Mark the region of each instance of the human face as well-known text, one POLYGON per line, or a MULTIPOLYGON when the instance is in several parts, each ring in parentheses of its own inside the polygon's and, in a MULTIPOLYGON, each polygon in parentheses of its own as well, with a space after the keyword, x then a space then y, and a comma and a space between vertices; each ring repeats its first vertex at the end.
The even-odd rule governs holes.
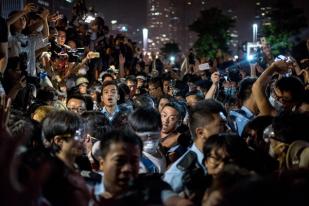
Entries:
POLYGON ((82 94, 86 94, 87 93, 87 89, 88 85, 86 84, 82 84, 80 85, 79 86, 79 92, 82 94))
POLYGON ((95 21, 95 20, 91 22, 90 27, 93 32, 98 32, 98 26, 95 21))
POLYGON ((150 84, 148 88, 150 96, 151 96, 158 99, 162 94, 161 89, 161 87, 156 87, 155 85, 151 84, 150 84))
POLYGON ((131 92, 135 90, 136 86, 136 83, 134 81, 128 80, 127 82, 127 86, 128 86, 131 92))
POLYGON ((166 80, 164 81, 163 82, 163 92, 166 94, 168 94, 170 87, 170 82, 166 80))
POLYGON ((162 127, 161 131, 162 133, 167 134, 172 132, 176 129, 177 125, 178 124, 180 120, 179 118, 179 114, 177 110, 172 107, 168 106, 166 106, 162 109, 161 116, 162 127))
POLYGON ((158 109, 159 112, 161 113, 163 107, 170 102, 167 98, 161 98, 159 102, 158 109))
POLYGON ((221 148, 213 148, 211 151, 209 156, 205 157, 205 161, 204 163, 207 169, 207 173, 210 175, 216 175, 220 172, 221 172, 227 159, 227 155, 228 156, 225 150, 221 148))
POLYGON ((293 108, 294 104, 291 93, 287 91, 281 91, 277 88, 275 87, 273 91, 272 96, 281 103, 282 103, 283 106, 285 110, 289 110, 293 108))
POLYGON ((69 111, 79 114, 82 114, 85 110, 86 112, 86 107, 85 102, 79 99, 77 99, 73 98, 69 100, 67 104, 67 107, 69 111))
POLYGON ((194 107, 198 101, 197 97, 195 96, 197 95, 191 95, 186 97, 186 101, 189 107, 194 107))
POLYGON ((64 153, 64 154, 72 156, 77 157, 83 154, 84 150, 83 141, 80 139, 70 138, 67 140, 63 141, 62 145, 61 150, 60 152, 64 153))
POLYGON ((104 106, 111 107, 115 106, 117 103, 117 99, 118 101, 119 97, 116 85, 108 85, 104 87, 102 91, 102 96, 101 96, 104 106))
POLYGON ((26 24, 26 20, 25 16, 23 16, 19 18, 13 25, 18 32, 21 32, 24 28, 25 30, 26 24))
POLYGON ((100 169, 104 172, 104 176, 103 180, 106 191, 110 193, 113 196, 120 194, 126 191, 128 187, 130 182, 138 175, 140 155, 141 153, 139 146, 131 144, 121 142, 117 142, 110 145, 109 150, 105 157, 100 160, 100 169))
POLYGON ((59 45, 64 45, 66 40, 66 33, 63 31, 58 31, 57 42, 59 45))
POLYGON ((137 88, 140 88, 144 86, 144 80, 142 79, 137 79, 137 88))

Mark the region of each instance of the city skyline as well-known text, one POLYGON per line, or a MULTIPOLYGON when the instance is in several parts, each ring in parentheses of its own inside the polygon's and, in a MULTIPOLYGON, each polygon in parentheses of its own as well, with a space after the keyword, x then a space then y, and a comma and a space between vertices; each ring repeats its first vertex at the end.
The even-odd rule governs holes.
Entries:
MULTIPOLYGON (((267 8, 267 4, 273 0, 104 0, 100 1, 90 0, 85 0, 87 7, 92 6, 97 13, 103 17, 111 29, 125 27, 129 36, 135 41, 141 43, 142 39, 142 28, 149 28, 150 47, 154 46, 158 48, 164 43, 173 41, 179 44, 180 48, 187 50, 191 47, 196 39, 196 34, 189 31, 188 27, 195 19, 199 17, 200 10, 204 8, 208 9, 212 7, 216 7, 220 9, 226 14, 236 19, 236 23, 235 28, 231 28, 232 40, 228 45, 235 48, 246 41, 252 41, 252 24, 257 23, 263 24, 268 23, 267 14, 271 8, 267 8), (155 6, 154 9, 159 11, 151 11, 151 3, 160 2, 160 6, 155 6), (111 20, 117 20, 117 25, 112 25, 111 20), (153 24, 158 22, 160 25, 153 24)), ((305 0, 293 0, 295 7, 303 9, 305 15, 309 20, 309 1, 305 0)), ((61 4, 65 5, 69 2, 73 3, 75 1, 67 0, 53 0, 54 4, 60 5, 55 8, 61 8, 61 4)), ((14 2, 30 2, 25 0, 18 0, 10 1, 2 0, 11 4, 14 2)), ((50 2, 47 0, 29 1, 32 2, 50 2)), ((69 9, 62 6, 62 10, 69 9)), ((4 17, 8 14, 4 12, 4 17)))

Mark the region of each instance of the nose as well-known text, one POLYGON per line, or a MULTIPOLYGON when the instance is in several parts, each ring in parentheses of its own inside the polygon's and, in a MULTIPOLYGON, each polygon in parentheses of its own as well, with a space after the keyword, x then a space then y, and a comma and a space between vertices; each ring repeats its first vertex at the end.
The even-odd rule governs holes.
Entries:
POLYGON ((132 164, 128 163, 124 164, 126 165, 123 165, 122 170, 123 173, 132 173, 133 172, 133 168, 132 164))

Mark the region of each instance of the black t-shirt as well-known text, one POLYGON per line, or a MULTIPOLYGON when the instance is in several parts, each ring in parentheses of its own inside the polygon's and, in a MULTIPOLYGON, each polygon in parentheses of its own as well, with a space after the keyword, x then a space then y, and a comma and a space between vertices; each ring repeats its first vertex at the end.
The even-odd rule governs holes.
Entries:
POLYGON ((8 40, 8 31, 6 22, 4 18, 0 17, 0 43, 7 42, 8 40))

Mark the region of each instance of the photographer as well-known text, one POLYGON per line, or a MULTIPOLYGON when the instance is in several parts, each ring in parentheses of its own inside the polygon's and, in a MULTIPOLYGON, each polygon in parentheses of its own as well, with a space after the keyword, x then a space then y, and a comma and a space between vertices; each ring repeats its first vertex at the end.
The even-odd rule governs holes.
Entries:
POLYGON ((45 42, 49 35, 48 22, 47 17, 48 19, 49 11, 44 9, 41 13, 38 13, 43 22, 43 27, 41 35, 26 35, 22 33, 26 27, 27 23, 26 19, 30 12, 37 12, 37 7, 33 4, 27 4, 22 11, 12 11, 9 16, 7 23, 9 30, 9 39, 8 43, 9 51, 9 57, 14 57, 18 56, 22 53, 26 55, 27 59, 27 72, 29 76, 36 76, 37 73, 35 65, 36 51, 47 45, 47 42, 45 42))

